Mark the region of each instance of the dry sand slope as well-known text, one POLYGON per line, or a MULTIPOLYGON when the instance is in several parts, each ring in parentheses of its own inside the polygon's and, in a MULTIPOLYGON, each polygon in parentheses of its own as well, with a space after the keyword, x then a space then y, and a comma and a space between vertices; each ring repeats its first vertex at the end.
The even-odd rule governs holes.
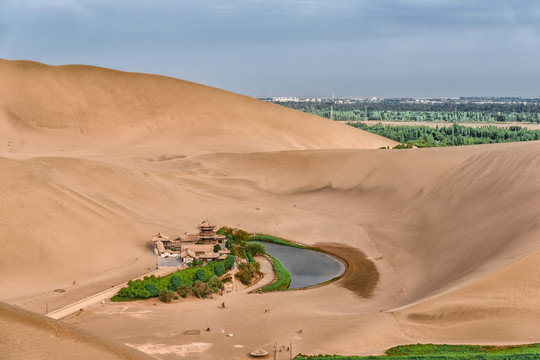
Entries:
MULTIPOLYGON (((519 342, 540 341, 540 287, 537 264, 540 245, 540 146, 538 142, 437 149, 377 150, 380 146, 394 145, 392 141, 343 125, 235 94, 171 78, 82 66, 53 67, 37 63, 0 60, 0 221, 2 230, 0 260, 1 300, 43 313, 46 300, 51 310, 141 274, 156 263, 144 240, 159 231, 172 235, 189 230, 205 216, 218 223, 274 234, 308 243, 340 243, 355 247, 371 257, 379 273, 378 285, 368 299, 350 292, 344 281, 313 290, 260 296, 234 295, 227 301, 243 309, 214 315, 211 326, 230 325, 246 349, 235 347, 216 334, 207 339, 211 345, 196 356, 218 357, 223 349, 230 349, 229 358, 243 357, 248 347, 269 345, 280 336, 287 342, 300 322, 306 335, 295 340, 303 353, 371 353, 399 343, 426 341, 437 342, 519 342), (246 319, 246 313, 256 319, 260 308, 283 309, 264 322, 246 319)), ((210 302, 189 301, 157 307, 148 302, 134 305, 150 316, 122 316, 119 306, 108 304, 68 320, 113 339, 149 350, 164 343, 187 346, 196 340, 177 337, 179 326, 206 327, 208 315, 215 312, 210 302), (169 319, 180 311, 185 316, 171 324, 169 319), (155 333, 145 331, 157 325, 155 333)))
POLYGON ((0 343, 2 347, 2 359, 86 359, 91 360, 98 359, 109 360, 133 359, 147 360, 155 358, 134 350, 130 347, 100 338, 69 325, 20 308, 0 303, 0 343))

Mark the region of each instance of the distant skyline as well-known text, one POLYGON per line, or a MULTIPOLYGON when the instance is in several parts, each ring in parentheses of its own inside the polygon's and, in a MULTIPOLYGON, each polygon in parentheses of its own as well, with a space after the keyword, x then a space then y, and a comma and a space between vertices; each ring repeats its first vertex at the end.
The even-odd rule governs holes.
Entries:
POLYGON ((146 0, 0 0, 0 58, 33 60, 55 65, 68 64, 87 64, 129 71, 163 74, 252 96, 300 96, 405 97, 509 96, 540 97, 540 2, 532 0, 493 1, 433 0, 374 0, 366 1, 342 0, 326 1, 304 0, 212 0, 202 1, 146 0))

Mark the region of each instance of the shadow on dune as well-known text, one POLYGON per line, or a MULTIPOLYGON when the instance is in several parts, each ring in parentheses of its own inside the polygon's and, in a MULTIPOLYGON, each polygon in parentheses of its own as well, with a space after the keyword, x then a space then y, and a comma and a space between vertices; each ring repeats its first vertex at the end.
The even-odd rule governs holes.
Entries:
POLYGON ((361 251, 355 248, 345 245, 337 243, 319 243, 314 246, 337 257, 344 261, 347 267, 343 276, 337 284, 353 292, 359 296, 365 298, 370 298, 379 280, 379 273, 375 265, 371 260, 367 259, 366 255, 361 251))

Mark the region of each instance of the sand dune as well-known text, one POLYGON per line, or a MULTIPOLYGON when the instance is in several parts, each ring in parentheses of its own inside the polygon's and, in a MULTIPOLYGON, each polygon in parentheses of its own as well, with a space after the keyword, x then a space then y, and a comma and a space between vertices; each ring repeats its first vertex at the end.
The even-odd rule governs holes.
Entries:
POLYGON ((2 226, 0 261, 1 300, 43 314, 46 301, 50 311, 154 269, 155 261, 146 240, 159 231, 172 235, 194 230, 194 225, 206 216, 219 225, 239 226, 250 231, 267 233, 311 244, 340 243, 357 249, 355 272, 365 268, 364 252, 377 269, 367 278, 376 285, 360 295, 346 282, 363 276, 352 276, 330 285, 306 291, 263 295, 227 294, 228 312, 218 312, 217 299, 205 301, 190 300, 158 306, 152 302, 100 305, 66 321, 119 342, 157 352, 168 346, 182 352, 201 351, 197 356, 210 359, 229 351, 226 358, 244 358, 249 347, 270 347, 275 341, 295 343, 295 349, 304 353, 370 354, 397 344, 423 342, 512 343, 540 341, 539 285, 537 275, 540 227, 540 142, 434 149, 380 150, 394 142, 347 126, 221 90, 166 77, 81 66, 53 67, 37 63, 0 60, 0 169, 0 219, 2 226), (233 341, 217 332, 195 339, 179 336, 179 329, 210 327, 236 333, 233 341), (271 316, 262 319, 264 308, 272 308, 271 316), (304 336, 295 332, 302 326, 304 336))
POLYGON ((20 152, 58 152, 73 150, 105 151, 109 157, 118 146, 139 147, 171 146, 186 153, 277 150, 315 148, 374 148, 396 144, 393 141, 313 116, 221 90, 185 81, 156 75, 127 73, 108 69, 85 66, 49 66, 33 62, 0 60, 0 71, 2 78, 0 85, 0 115, 2 119, 2 130, 8 130, 1 142, 4 150, 10 134, 13 138, 10 148, 20 152), (20 135, 21 130, 27 135, 46 134, 54 139, 45 140, 41 135, 38 145, 25 139, 20 135))
POLYGON ((207 155, 203 157, 218 170, 252 179, 259 186, 274 194, 295 196, 295 203, 309 198, 309 210, 329 215, 337 215, 366 229, 375 244, 402 272, 406 271, 407 287, 398 305, 404 305, 452 286, 457 279, 463 280, 475 273, 483 273, 504 266, 537 249, 540 245, 537 240, 540 233, 539 183, 535 179, 540 179, 540 144, 536 143, 437 149, 398 152, 392 151, 351 151, 347 150, 249 154, 207 155), (273 172, 280 173, 280 177, 271 177, 273 172), (333 203, 322 199, 335 198, 333 203))
POLYGON ((12 359, 116 359, 155 359, 155 357, 149 356, 130 347, 123 345, 95 336, 68 324, 53 320, 20 308, 11 306, 0 302, 0 344, 2 344, 2 358, 7 360, 12 359))

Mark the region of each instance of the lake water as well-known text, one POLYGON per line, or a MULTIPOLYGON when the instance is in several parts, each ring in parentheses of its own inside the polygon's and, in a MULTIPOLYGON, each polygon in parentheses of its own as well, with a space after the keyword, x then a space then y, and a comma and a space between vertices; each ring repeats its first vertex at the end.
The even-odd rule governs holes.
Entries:
POLYGON ((296 289, 318 284, 331 279, 340 275, 345 271, 345 267, 342 262, 326 254, 311 250, 303 249, 277 244, 264 242, 260 242, 266 249, 268 253, 278 259, 282 264, 291 274, 291 282, 290 289, 296 289))

